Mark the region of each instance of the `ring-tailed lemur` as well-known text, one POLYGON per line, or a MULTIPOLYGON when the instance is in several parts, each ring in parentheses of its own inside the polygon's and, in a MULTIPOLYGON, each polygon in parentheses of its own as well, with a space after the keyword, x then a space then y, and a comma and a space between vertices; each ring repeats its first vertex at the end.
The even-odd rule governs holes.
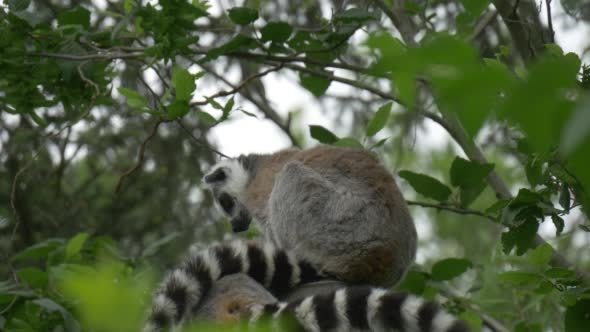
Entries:
POLYGON ((265 244, 236 240, 230 243, 219 244, 189 255, 180 267, 170 273, 157 292, 148 323, 144 331, 159 331, 191 317, 195 307, 205 296, 205 290, 210 290, 218 280, 228 275, 244 274, 251 277, 241 281, 229 280, 216 299, 210 300, 204 305, 212 306, 202 318, 218 321, 229 321, 245 318, 254 323, 266 317, 270 318, 273 325, 281 331, 440 331, 457 332, 468 331, 467 325, 439 308, 435 303, 427 302, 414 296, 366 286, 351 286, 287 303, 275 301, 273 295, 264 293, 266 289, 256 289, 258 283, 273 291, 274 287, 281 289, 317 279, 320 275, 303 261, 297 261, 287 252, 265 244))
POLYGON ((281 248, 292 251, 296 257, 304 258, 317 268, 345 282, 390 286, 400 279, 414 259, 416 248, 416 230, 406 204, 392 176, 372 153, 365 150, 324 146, 306 150, 290 149, 267 155, 254 154, 221 161, 204 177, 204 181, 210 188, 223 212, 230 217, 234 232, 239 232, 247 229, 253 217, 259 223, 266 239, 281 248))
POLYGON ((259 222, 267 240, 266 249, 244 246, 232 256, 230 247, 216 247, 196 263, 186 263, 165 280, 155 300, 150 320, 157 326, 168 326, 182 321, 192 310, 211 286, 211 282, 227 274, 242 272, 246 273, 276 294, 282 294, 296 285, 328 277, 354 284, 391 285, 399 280, 414 259, 416 247, 416 230, 406 204, 391 175, 371 153, 362 150, 322 146, 307 150, 287 150, 268 155, 250 155, 223 161, 214 166, 204 178, 222 209, 231 219, 234 232, 248 229, 252 216, 259 222), (178 298, 178 285, 184 285, 182 301, 176 306, 171 298, 178 298), (281 249, 271 249, 269 242, 281 249))

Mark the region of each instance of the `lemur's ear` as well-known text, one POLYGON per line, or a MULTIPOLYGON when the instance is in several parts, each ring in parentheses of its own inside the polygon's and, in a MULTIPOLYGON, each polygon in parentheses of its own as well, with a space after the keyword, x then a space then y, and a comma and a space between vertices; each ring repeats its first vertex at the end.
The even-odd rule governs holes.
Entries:
POLYGON ((251 165, 250 164, 250 158, 246 155, 240 155, 237 159, 237 161, 241 164, 243 168, 247 170, 249 169, 251 165))
POLYGON ((205 175, 203 179, 205 183, 210 184, 212 183, 225 181, 227 177, 226 173, 222 167, 216 169, 216 170, 209 174, 205 175))

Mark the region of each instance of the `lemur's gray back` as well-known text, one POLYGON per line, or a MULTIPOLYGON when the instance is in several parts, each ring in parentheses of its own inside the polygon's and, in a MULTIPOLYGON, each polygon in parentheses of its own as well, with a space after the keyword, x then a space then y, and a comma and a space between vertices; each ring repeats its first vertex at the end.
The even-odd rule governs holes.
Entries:
POLYGON ((313 149, 300 151, 290 150, 271 155, 257 155, 243 159, 251 175, 242 201, 246 208, 253 213, 263 227, 266 236, 281 248, 293 250, 296 256, 302 257, 338 278, 347 282, 389 285, 399 280, 409 265, 413 262, 416 249, 416 232, 411 216, 392 176, 371 153, 363 150, 322 146, 313 149))

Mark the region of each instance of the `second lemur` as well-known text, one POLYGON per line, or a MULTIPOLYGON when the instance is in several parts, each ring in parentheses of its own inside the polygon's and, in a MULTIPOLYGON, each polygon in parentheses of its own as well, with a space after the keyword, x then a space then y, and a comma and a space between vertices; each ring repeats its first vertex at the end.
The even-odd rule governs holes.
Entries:
POLYGON ((364 150, 323 146, 306 150, 290 149, 267 155, 253 154, 219 162, 204 178, 205 183, 209 186, 224 212, 230 217, 234 231, 242 231, 247 229, 253 216, 262 229, 266 239, 281 249, 292 251, 296 257, 304 259, 326 274, 344 282, 389 286, 398 281, 415 258, 416 246, 416 230, 406 204, 392 176, 372 153, 364 150))

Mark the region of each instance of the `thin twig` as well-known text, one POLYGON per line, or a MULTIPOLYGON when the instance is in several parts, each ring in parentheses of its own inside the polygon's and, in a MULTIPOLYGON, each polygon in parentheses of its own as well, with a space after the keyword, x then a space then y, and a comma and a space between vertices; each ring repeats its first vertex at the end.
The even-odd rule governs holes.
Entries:
POLYGON ((550 42, 553 43, 555 42, 555 32, 553 27, 552 16, 552 11, 551 6, 552 0, 546 0, 547 18, 548 22, 548 26, 550 34, 550 42))
POLYGON ((206 148, 220 156, 225 158, 230 159, 230 157, 217 150, 210 145, 206 142, 200 139, 195 136, 194 135, 191 130, 188 129, 181 120, 182 119, 177 119, 176 121, 179 126, 197 143, 202 146, 206 148))
POLYGON ((411 22, 401 9, 399 12, 394 10, 393 5, 388 5, 382 0, 373 0, 376 4, 392 22, 395 27, 399 32, 402 38, 407 45, 411 47, 416 47, 417 43, 414 38, 416 34, 413 30, 413 26, 411 26, 411 22))
POLYGON ((41 53, 28 53, 25 55, 29 56, 44 57, 60 59, 65 60, 80 61, 99 60, 108 60, 121 59, 138 58, 146 55, 142 52, 122 53, 104 53, 102 54, 98 53, 94 54, 78 55, 55 53, 39 52, 41 53))
POLYGON ((496 223, 497 219, 492 216, 476 210, 467 209, 445 204, 438 204, 408 200, 406 200, 408 205, 419 206, 427 208, 433 208, 439 210, 443 210, 453 212, 458 214, 467 215, 473 215, 482 217, 490 220, 496 223))
POLYGON ((136 164, 131 168, 124 172, 120 177, 117 184, 115 189, 115 193, 119 193, 121 189, 124 179, 129 176, 140 168, 143 164, 145 157, 145 150, 147 145, 150 141, 156 134, 158 129, 161 124, 168 121, 163 119, 159 119, 155 124, 150 134, 145 138, 140 147, 136 164))
POLYGON ((491 11, 487 11, 477 23, 472 33, 469 38, 470 41, 474 41, 478 39, 483 32, 485 32, 486 28, 491 24, 496 21, 498 14, 499 13, 495 10, 489 10, 491 11))
POLYGON ((232 89, 227 91, 221 91, 215 94, 205 98, 205 100, 199 101, 191 102, 190 106, 201 106, 209 104, 209 100, 216 98, 230 95, 234 94, 238 92, 248 84, 254 80, 262 77, 272 72, 280 70, 285 65, 282 63, 259 73, 253 75, 245 79, 232 89))
POLYGON ((100 89, 98 85, 94 82, 86 77, 83 71, 83 67, 90 61, 87 60, 78 65, 77 70, 82 80, 94 88, 95 92, 92 96, 92 100, 94 100, 99 94, 100 96, 100 89))
POLYGON ((12 182, 11 192, 10 199, 10 204, 15 218, 15 222, 10 239, 10 243, 13 241, 17 230, 20 223, 20 216, 16 207, 16 193, 18 182, 19 177, 28 169, 37 158, 41 151, 42 150, 38 150, 33 156, 15 175, 12 182))
POLYGON ((155 92, 145 80, 143 77, 142 73, 139 73, 138 77, 141 83, 146 87, 153 97, 156 104, 156 109, 158 109, 158 108, 163 110, 164 108, 163 104, 161 103, 160 96, 156 93, 155 92))
POLYGON ((245 52, 233 52, 225 55, 230 56, 246 59, 256 59, 267 60, 285 63, 296 62, 300 62, 308 64, 316 65, 325 68, 335 68, 347 70, 356 72, 361 73, 368 73, 368 68, 363 67, 349 64, 341 62, 327 62, 314 59, 303 56, 280 56, 268 54, 261 54, 245 52))
POLYGON ((372 93, 385 99, 391 100, 401 105, 405 105, 403 101, 400 100, 395 96, 387 92, 378 89, 369 85, 359 82, 360 81, 345 78, 326 72, 296 65, 290 64, 285 64, 284 67, 292 69, 298 71, 307 73, 316 76, 324 78, 346 84, 372 93))

